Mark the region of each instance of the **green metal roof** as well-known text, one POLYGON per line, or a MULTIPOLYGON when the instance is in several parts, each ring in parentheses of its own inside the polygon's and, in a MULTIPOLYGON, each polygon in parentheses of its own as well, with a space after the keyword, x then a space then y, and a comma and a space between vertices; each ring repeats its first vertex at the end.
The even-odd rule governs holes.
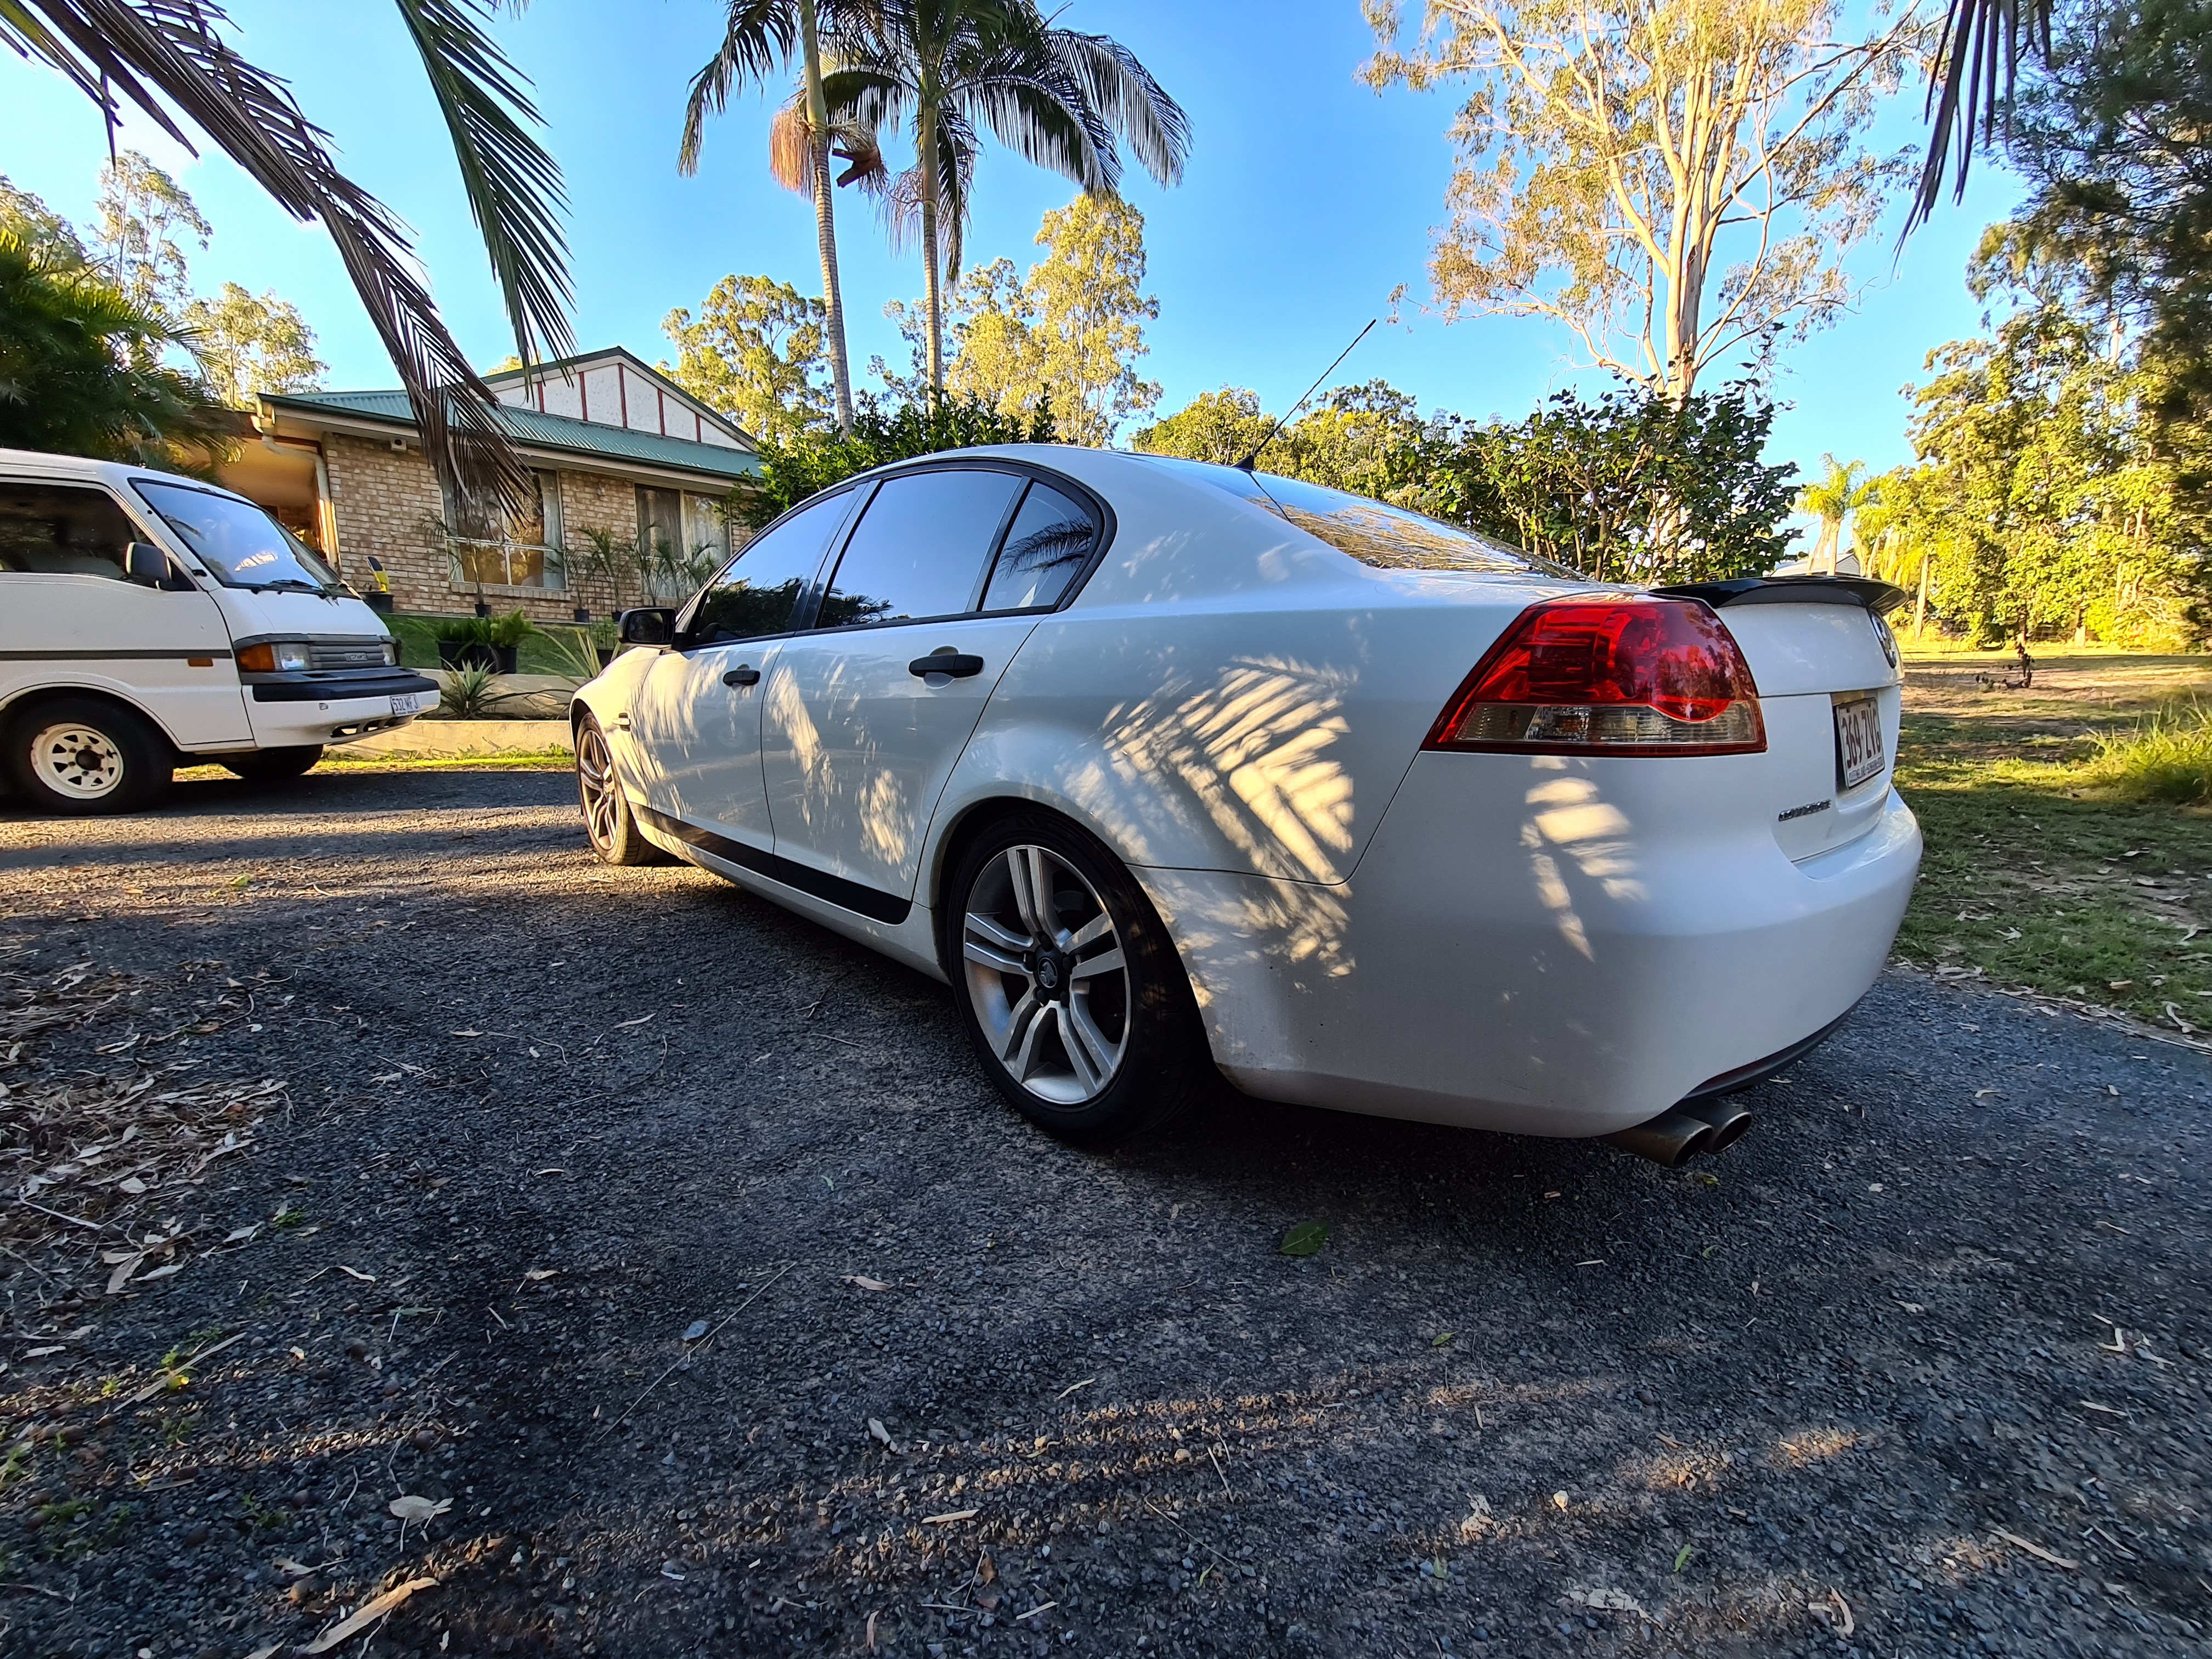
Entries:
MULTIPOLYGON (((757 457, 746 452, 500 404, 498 416, 511 440, 531 447, 632 462, 739 481, 757 477, 763 469, 757 457)), ((413 428, 415 417, 404 392, 389 391, 260 394, 270 404, 283 407, 361 416, 413 428)))

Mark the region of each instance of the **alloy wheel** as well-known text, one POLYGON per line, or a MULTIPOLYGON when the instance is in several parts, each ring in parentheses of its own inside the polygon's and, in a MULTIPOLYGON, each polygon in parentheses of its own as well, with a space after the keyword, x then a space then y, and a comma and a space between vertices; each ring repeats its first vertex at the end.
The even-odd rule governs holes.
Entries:
POLYGON ((1127 964, 1112 916, 1085 876, 1060 855, 1043 847, 1025 844, 1009 847, 982 867, 970 888, 963 920, 962 949, 966 992, 994 1054, 1024 1090, 1052 1105, 1074 1108, 1095 1099, 1111 1085, 1128 1047, 1133 1008, 1127 964))
POLYGON ((604 734, 594 722, 586 722, 578 736, 577 763, 580 794, 589 836, 595 848, 604 851, 614 844, 618 829, 619 796, 610 751, 604 734))
POLYGON ((94 726, 76 722, 58 722, 37 732, 31 748, 32 761, 40 780, 59 795, 76 801, 96 802, 112 795, 125 782, 125 763, 122 750, 112 737, 94 726))

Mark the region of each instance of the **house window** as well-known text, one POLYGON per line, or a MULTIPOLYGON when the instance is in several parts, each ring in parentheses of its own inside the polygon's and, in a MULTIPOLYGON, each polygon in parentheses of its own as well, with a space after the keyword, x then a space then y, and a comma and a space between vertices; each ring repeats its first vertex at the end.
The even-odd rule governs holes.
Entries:
POLYGON ((494 586, 561 590, 566 587, 561 501, 557 473, 539 471, 531 474, 533 488, 523 507, 501 514, 495 503, 455 502, 448 494, 447 522, 456 584, 465 586, 494 586))
POLYGON ((636 557, 649 594, 656 602, 674 603, 695 592, 726 562, 730 552, 727 526, 717 501, 672 489, 637 487, 638 532, 636 557))

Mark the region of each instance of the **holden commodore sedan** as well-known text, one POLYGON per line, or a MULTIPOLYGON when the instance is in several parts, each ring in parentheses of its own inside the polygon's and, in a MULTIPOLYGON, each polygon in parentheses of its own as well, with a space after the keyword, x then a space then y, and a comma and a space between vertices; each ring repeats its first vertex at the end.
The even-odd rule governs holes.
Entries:
POLYGON ((1890 784, 1901 703, 1890 586, 1845 578, 1749 579, 1653 592, 1588 581, 1469 532, 1364 498, 1238 469, 1097 450, 1028 446, 939 454, 847 480, 773 522, 683 608, 625 613, 626 651, 573 704, 580 795, 592 847, 611 864, 685 860, 946 982, 984 1068, 1006 1101, 1046 1129, 1079 1141, 1117 1138, 1162 1120, 1217 1071, 1253 1097, 1535 1135, 1610 1138, 1669 1164, 1741 1134, 1748 1115, 1725 1097, 1796 1059, 1844 1018, 1880 972, 1918 868, 1918 826, 1890 784))

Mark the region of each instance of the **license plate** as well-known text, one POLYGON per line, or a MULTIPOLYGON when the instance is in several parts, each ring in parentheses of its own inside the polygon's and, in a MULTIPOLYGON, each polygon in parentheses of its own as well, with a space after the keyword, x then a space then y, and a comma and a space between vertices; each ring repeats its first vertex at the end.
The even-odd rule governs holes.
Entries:
POLYGON ((422 694, 393 694, 391 697, 391 714, 394 715, 412 715, 419 713, 422 706, 422 694))
POLYGON ((1878 701, 1869 696, 1835 702, 1833 710, 1840 789, 1846 791, 1880 774, 1886 765, 1878 701))

